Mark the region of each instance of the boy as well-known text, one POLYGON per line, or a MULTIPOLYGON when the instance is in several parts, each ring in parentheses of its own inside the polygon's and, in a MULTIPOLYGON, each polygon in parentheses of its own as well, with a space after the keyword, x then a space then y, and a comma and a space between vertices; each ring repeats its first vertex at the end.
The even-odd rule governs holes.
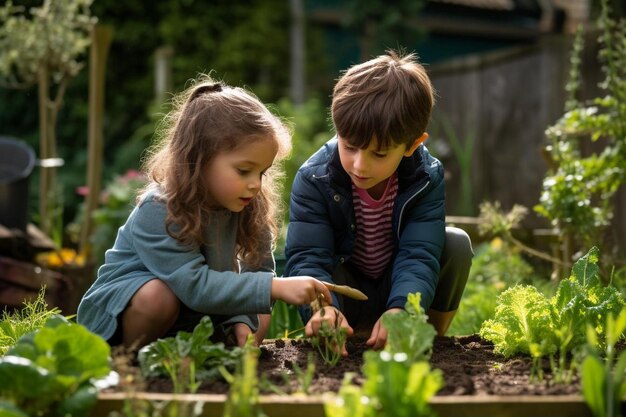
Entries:
MULTIPOLYGON (((414 54, 401 55, 389 50, 387 54, 349 68, 334 87, 331 112, 336 135, 302 165, 294 180, 290 205, 290 222, 287 235, 285 276, 309 275, 324 281, 356 287, 370 298, 366 301, 357 301, 334 294, 322 316, 319 311, 312 315, 310 307, 301 308, 307 337, 317 335, 322 321, 343 326, 350 336, 354 333, 369 334, 367 346, 379 350, 386 345, 387 332, 382 325, 381 315, 402 312, 409 293, 420 292, 422 306, 440 336, 445 333, 459 304, 471 265, 472 251, 468 235, 460 229, 445 227, 445 198, 442 163, 429 154, 423 143, 428 137, 426 131, 434 102, 434 92, 423 66, 418 63, 414 54)), ((344 345, 341 353, 348 355, 344 345)))

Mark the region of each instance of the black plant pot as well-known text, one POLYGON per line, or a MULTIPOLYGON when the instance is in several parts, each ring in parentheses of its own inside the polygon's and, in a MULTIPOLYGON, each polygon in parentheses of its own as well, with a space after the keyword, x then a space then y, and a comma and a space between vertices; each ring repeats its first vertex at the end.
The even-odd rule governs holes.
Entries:
POLYGON ((30 147, 14 138, 4 136, 0 136, 0 224, 10 229, 18 229, 22 231, 26 231, 26 227, 29 220, 28 211, 29 183, 29 179, 36 161, 36 157, 34 151, 30 147))

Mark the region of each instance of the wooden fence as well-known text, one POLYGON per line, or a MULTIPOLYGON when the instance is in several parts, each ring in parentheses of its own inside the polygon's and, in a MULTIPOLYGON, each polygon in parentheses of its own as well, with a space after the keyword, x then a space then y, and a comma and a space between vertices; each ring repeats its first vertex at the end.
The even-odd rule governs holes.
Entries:
MULTIPOLYGON (((438 94, 428 146, 442 159, 446 168, 448 201, 447 210, 449 215, 477 215, 479 203, 486 200, 500 201, 504 209, 509 209, 515 204, 522 204, 530 209, 524 226, 531 228, 549 228, 546 220, 534 214, 532 207, 538 203, 543 179, 548 168, 541 154, 546 141, 544 131, 562 115, 566 97, 565 86, 569 69, 572 37, 554 36, 543 39, 536 44, 453 61, 431 66, 428 70, 438 94), (459 156, 468 158, 471 162, 465 169, 459 162, 459 156), (455 152, 452 145, 456 137, 462 147, 455 152), (466 190, 471 183, 471 194, 466 190)), ((600 95, 597 85, 603 76, 598 63, 595 36, 591 37, 585 47, 582 69, 584 82, 581 95, 585 99, 600 95)), ((612 233, 619 244, 621 257, 626 256, 626 191, 623 186, 616 197, 612 233)))

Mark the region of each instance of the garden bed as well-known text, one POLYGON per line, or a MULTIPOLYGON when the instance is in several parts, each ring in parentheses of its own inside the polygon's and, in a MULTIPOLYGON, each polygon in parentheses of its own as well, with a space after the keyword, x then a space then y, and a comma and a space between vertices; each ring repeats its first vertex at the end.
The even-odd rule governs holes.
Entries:
MULTIPOLYGON (((555 416, 592 416, 580 395, 580 381, 576 376, 567 384, 555 384, 548 363, 544 363, 544 376, 542 381, 531 382, 531 359, 521 356, 506 359, 493 353, 493 345, 476 336, 461 337, 439 337, 435 339, 431 363, 432 367, 442 371, 446 383, 430 403, 439 416, 527 416, 532 413, 555 416)), ((352 373, 352 383, 360 384, 364 381, 361 373, 362 357, 365 347, 363 340, 350 340, 347 346, 350 356, 341 359, 335 367, 326 366, 308 341, 299 339, 267 341, 262 347, 258 363, 262 407, 269 416, 323 416, 323 398, 338 391, 346 373, 352 373), (297 377, 298 372, 306 369, 311 353, 315 366, 315 373, 306 395, 302 395, 301 378, 297 377), (276 395, 277 391, 296 395, 276 395)), ((201 401, 205 402, 204 415, 220 415, 229 386, 224 382, 204 382, 200 387, 197 394, 176 397, 185 401, 201 401)), ((154 399, 171 399, 172 386, 170 382, 164 379, 148 381, 147 393, 141 393, 141 398, 154 399)), ((103 415, 108 410, 121 407, 125 394, 117 392, 100 393, 100 399, 94 415, 103 415)))

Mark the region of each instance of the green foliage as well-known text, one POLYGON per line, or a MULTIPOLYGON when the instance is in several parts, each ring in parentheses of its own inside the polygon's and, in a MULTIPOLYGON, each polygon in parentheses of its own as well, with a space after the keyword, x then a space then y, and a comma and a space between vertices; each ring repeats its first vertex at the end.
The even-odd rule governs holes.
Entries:
POLYGON ((142 373, 145 377, 164 376, 170 377, 174 384, 175 392, 180 393, 186 390, 193 392, 197 389, 199 380, 215 379, 220 376, 219 367, 233 368, 241 353, 241 348, 226 349, 222 343, 212 343, 209 339, 214 331, 213 325, 209 317, 205 315, 194 329, 192 333, 181 331, 174 337, 159 339, 144 347, 139 351, 138 358, 142 373))
POLYGON ((621 352, 615 362, 616 352, 615 348, 618 341, 623 339, 626 328, 626 309, 622 309, 615 319, 612 313, 608 315, 606 323, 606 343, 600 343, 595 330, 592 326, 587 325, 587 344, 586 355, 582 364, 582 393, 585 400, 595 417, 613 417, 621 415, 620 410, 620 405, 626 393, 626 352, 621 352))
POLYGON ((280 338, 296 338, 304 336, 304 325, 298 311, 296 306, 286 303, 281 300, 277 300, 272 308, 270 327, 268 329, 266 337, 267 339, 280 338))
POLYGON ((507 288, 516 284, 531 283, 535 277, 533 267, 525 261, 515 247, 511 247, 500 239, 496 238, 476 247, 467 283, 456 315, 447 333, 451 335, 468 335, 478 333, 483 322, 495 315, 496 301, 499 294, 507 288))
POLYGON ((357 0, 347 1, 345 24, 356 33, 360 41, 362 61, 379 54, 389 47, 398 47, 398 43, 405 45, 413 44, 418 38, 424 34, 422 28, 406 17, 418 15, 426 1, 407 0, 391 2, 380 0, 372 0, 365 2, 357 0))
POLYGON ((392 353, 388 351, 366 351, 363 369, 365 381, 362 387, 358 387, 345 382, 341 389, 337 398, 325 403, 326 415, 330 417, 400 417, 404 416, 417 417, 434 415, 429 407, 429 400, 443 385, 443 379, 440 369, 431 370, 427 361, 410 362, 407 353, 392 353))
MULTIPOLYGON (((292 151, 290 157, 283 163, 287 180, 283 188, 282 194, 284 206, 288 208, 292 184, 294 178, 300 166, 332 136, 332 129, 328 121, 328 110, 318 98, 311 98, 301 105, 295 105, 288 99, 280 99, 273 110, 285 119, 292 127, 292 151)), ((285 213, 285 220, 288 220, 288 213, 285 213)), ((277 251, 281 253, 282 249, 277 251)))
POLYGON ((63 80, 77 75, 83 65, 81 61, 82 55, 90 44, 89 31, 96 20, 90 16, 89 8, 93 0, 56 1, 44 0, 42 7, 34 7, 27 11, 25 6, 14 6, 13 1, 8 1, 0 10, 0 85, 10 88, 24 88, 37 84, 42 66, 48 70, 54 82, 59 83, 63 80))
POLYGON ((44 298, 45 292, 45 287, 41 287, 37 297, 34 301, 25 301, 23 309, 12 312, 5 310, 2 315, 2 321, 0 321, 0 355, 4 355, 11 347, 15 345, 20 338, 25 335, 41 328, 49 318, 62 312, 56 307, 48 309, 48 306, 44 298))
POLYGON ((61 316, 53 316, 46 322, 45 326, 20 338, 14 347, 10 349, 4 357, 0 358, 0 397, 31 416, 86 416, 96 401, 96 390, 93 384, 95 379, 105 377, 110 371, 109 358, 111 349, 104 340, 90 332, 82 326, 69 322, 61 316))
POLYGON ((458 199, 453 209, 453 214, 461 216, 474 216, 476 211, 474 200, 475 200, 472 182, 472 172, 474 168, 472 163, 476 139, 476 127, 471 127, 462 133, 463 135, 457 133, 451 120, 445 113, 440 113, 433 121, 429 129, 432 140, 437 141, 432 148, 444 148, 449 146, 451 150, 458 168, 458 172, 456 176, 460 185, 458 199))
POLYGON ((409 362, 425 361, 429 360, 432 353, 433 342, 436 332, 433 326, 427 322, 427 317, 420 305, 421 293, 408 294, 408 299, 404 310, 395 314, 386 314, 382 316, 383 324, 388 333, 387 345, 385 349, 393 354, 402 352, 408 355, 409 362))
MULTIPOLYGON (((347 333, 346 329, 340 326, 339 317, 340 316, 336 315, 336 322, 331 325, 326 321, 322 321, 317 335, 310 338, 311 343, 317 350, 325 363, 332 367, 333 367, 337 364, 341 357, 343 347, 347 338, 347 333)), ((320 314, 323 319, 325 311, 325 307, 321 307, 320 314)))
POLYGON ((223 417, 261 417, 265 416, 259 405, 259 393, 257 371, 258 358, 260 350, 253 346, 253 337, 249 337, 236 366, 235 375, 230 374, 223 366, 219 368, 224 377, 230 384, 230 388, 228 398, 225 404, 223 417))
MULTIPOLYGON (((566 113, 552 126, 547 129, 546 133, 550 142, 546 149, 550 159, 551 168, 544 179, 540 202, 535 208, 536 212, 551 221, 552 225, 560 230, 564 240, 570 240, 579 247, 588 247, 602 240, 602 235, 612 218, 614 206, 612 197, 626 178, 626 90, 626 46, 623 41, 626 37, 626 26, 619 24, 610 18, 607 0, 603 0, 599 24, 603 31, 599 41, 601 45, 599 57, 603 64, 605 79, 600 85, 604 95, 584 104, 574 97, 581 83, 578 69, 582 47, 582 32, 577 36, 571 61, 570 80, 567 87, 569 98, 566 105, 566 113), (601 148, 600 152, 585 155, 583 151, 587 140, 597 143, 601 148)), ((564 257, 569 258, 576 250, 570 250, 564 257)))
POLYGON ((480 333, 481 337, 493 342, 495 346, 494 352, 507 356, 511 356, 516 353, 525 353, 534 356, 543 356, 555 353, 556 349, 553 333, 550 328, 550 314, 551 310, 549 301, 536 287, 529 285, 517 285, 505 291, 498 297, 495 318, 485 322, 481 328, 480 333))
MULTIPOLYGON (((65 93, 70 80, 78 74, 83 65, 82 58, 91 41, 90 33, 96 21, 90 14, 91 0, 56 1, 44 0, 42 7, 30 7, 14 6, 12 0, 0 9, 0 86, 15 89, 23 89, 38 85, 39 135, 39 157, 42 161, 59 157, 56 131, 59 113, 64 102, 65 93)), ((39 189, 39 223, 42 230, 50 234, 54 229, 63 230, 63 224, 56 221, 54 210, 63 204, 63 199, 59 197, 58 187, 56 179, 56 168, 49 167, 41 170, 39 189)))
POLYGON ((390 416, 397 417, 406 416, 416 417, 433 415, 428 404, 431 397, 436 394, 443 385, 443 378, 440 370, 431 370, 428 362, 436 333, 432 325, 426 323, 426 316, 420 305, 420 293, 409 294, 405 308, 406 312, 382 316, 384 325, 388 330, 388 342, 385 350, 377 352, 369 350, 365 352, 363 370, 365 381, 361 388, 351 384, 348 374, 336 399, 325 403, 325 409, 327 417, 379 417, 390 416))
MULTIPOLYGON (((98 265, 103 264, 105 251, 113 246, 119 228, 124 224, 133 208, 138 191, 146 185, 147 179, 143 174, 134 170, 129 170, 123 175, 115 176, 111 182, 106 186, 101 195, 101 205, 92 213, 94 224, 94 229, 91 239, 93 257, 98 265)), ((81 218, 84 214, 84 203, 80 213, 76 220, 68 226, 68 231, 74 236, 73 240, 77 240, 82 222, 81 218)))
POLYGON ((594 247, 574 265, 570 278, 560 282, 555 295, 549 298, 532 285, 518 285, 505 291, 498 297, 495 318, 485 321, 480 331, 480 336, 495 343, 495 352, 508 356, 518 353, 529 354, 537 361, 540 357, 551 356, 558 352, 560 361, 556 371, 565 374, 565 355, 584 345, 587 324, 593 327, 601 341, 606 337, 603 325, 608 315, 617 313, 625 304, 620 292, 613 287, 606 287, 602 285, 598 276, 598 249, 594 247))

